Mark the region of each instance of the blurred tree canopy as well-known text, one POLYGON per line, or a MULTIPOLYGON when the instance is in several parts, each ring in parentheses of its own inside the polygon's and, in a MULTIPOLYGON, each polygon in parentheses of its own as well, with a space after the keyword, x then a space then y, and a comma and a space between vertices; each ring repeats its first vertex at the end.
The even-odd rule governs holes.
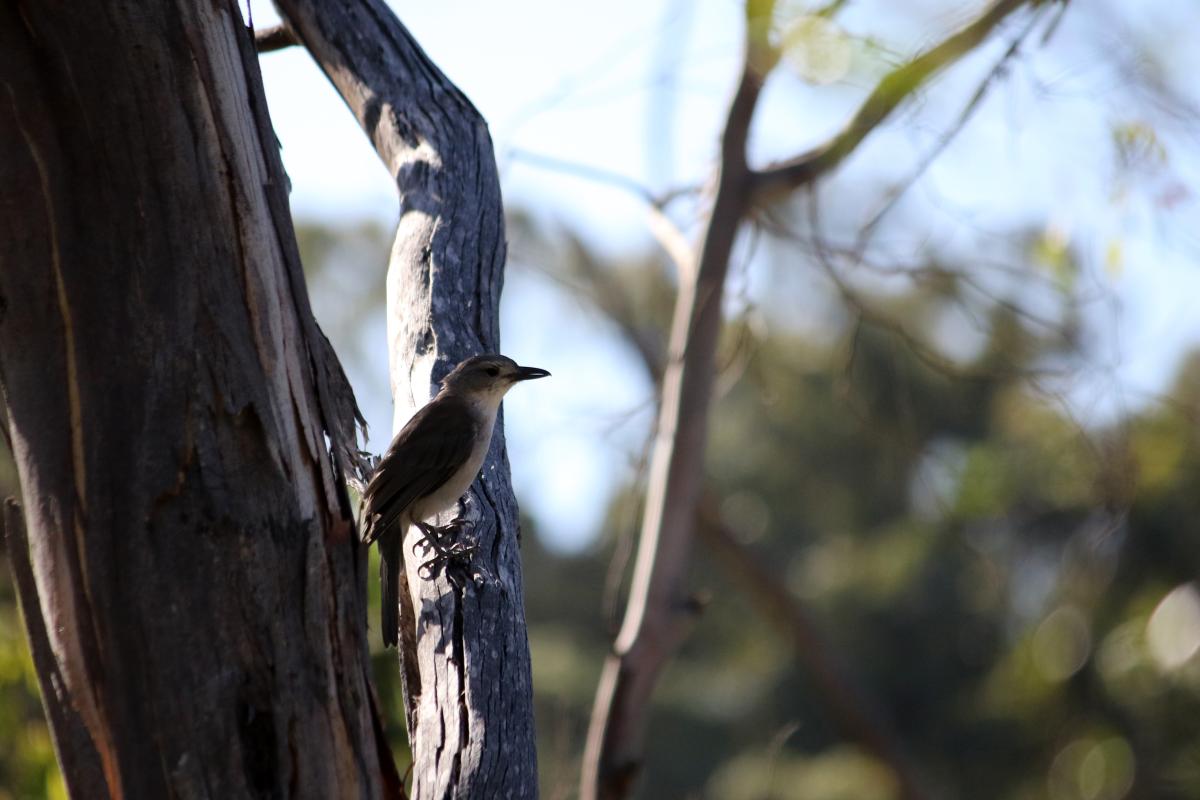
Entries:
MULTIPOLYGON (((1191 657, 1200 643, 1200 598, 1194 586, 1200 457, 1195 422, 1200 400, 1200 356, 1182 362, 1169 399, 1111 423, 1084 425, 1059 394, 1029 381, 1049 363, 1086 368, 1087 353, 1067 338, 1032 332, 1016 308, 995 303, 985 321, 985 342, 967 362, 931 359, 938 340, 922 334, 956 296, 935 287, 871 298, 872 315, 841 325, 841 334, 821 341, 768 327, 732 324, 723 361, 734 378, 714 411, 708 471, 724 521, 820 628, 824 645, 881 713, 935 796, 1050 798, 1194 797, 1200 794, 1200 664, 1191 657)), ((643 797, 895 798, 895 778, 848 736, 782 631, 749 599, 744 586, 710 550, 693 582, 708 589, 708 608, 666 680, 651 733, 643 797)), ((598 618, 608 554, 629 533, 640 486, 633 485, 615 501, 601 550, 565 563, 529 543, 527 582, 548 786, 573 770, 557 761, 578 755, 562 738, 582 735, 595 668, 608 640, 598 618)), ((609 277, 636 271, 639 297, 652 267, 604 266, 609 277)), ((573 240, 556 263, 567 274, 582 255, 573 240)))

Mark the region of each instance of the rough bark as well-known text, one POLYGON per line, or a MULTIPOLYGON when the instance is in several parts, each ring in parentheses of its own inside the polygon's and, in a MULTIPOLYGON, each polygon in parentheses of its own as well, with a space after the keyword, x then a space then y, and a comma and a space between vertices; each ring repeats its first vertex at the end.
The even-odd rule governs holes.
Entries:
MULTIPOLYGON (((394 15, 378 0, 339 3, 298 0, 279 0, 288 23, 346 101, 396 182, 400 197, 400 219, 387 278, 389 357, 396 430, 429 398, 432 386, 459 360, 475 353, 499 351, 498 309, 506 251, 502 205, 492 143, 483 119, 461 92, 437 69, 394 15)), ((530 663, 523 608, 517 508, 511 487, 502 426, 498 423, 487 462, 473 488, 471 510, 477 549, 467 568, 429 580, 418 577, 411 533, 405 544, 410 592, 417 618, 415 648, 400 646, 414 762, 414 797, 532 797, 538 793, 530 663)))
POLYGON ((366 668, 364 554, 357 541, 342 474, 353 458, 355 407, 344 377, 309 308, 289 215, 283 173, 266 111, 253 43, 232 0, 213 3, 5 3, 0 12, 0 376, 22 496, 28 548, 13 510, 8 514, 20 595, 65 781, 75 797, 380 797, 397 788, 390 754, 378 745, 366 668))

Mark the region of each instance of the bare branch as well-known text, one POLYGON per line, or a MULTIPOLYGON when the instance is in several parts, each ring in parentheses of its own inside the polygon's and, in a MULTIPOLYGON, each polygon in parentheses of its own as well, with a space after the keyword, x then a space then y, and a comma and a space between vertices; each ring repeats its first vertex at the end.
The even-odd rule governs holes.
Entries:
POLYGON ((713 392, 716 346, 721 327, 722 294, 734 241, 749 205, 750 173, 746 163, 746 141, 764 76, 777 58, 767 43, 773 0, 751 0, 747 3, 744 63, 724 128, 716 193, 693 281, 681 280, 674 317, 642 527, 626 615, 612 653, 606 660, 597 691, 584 757, 581 787, 582 800, 621 798, 628 794, 639 771, 647 711, 658 675, 685 635, 697 607, 688 600, 684 582, 690 557, 696 510, 701 492, 709 410, 713 392))
POLYGON ((590 165, 560 159, 519 149, 509 151, 510 156, 530 165, 576 176, 622 189, 636 196, 646 204, 647 227, 676 267, 681 280, 692 280, 695 267, 694 250, 684 234, 664 210, 673 199, 696 190, 692 187, 674 189, 660 195, 656 195, 639 182, 623 174, 590 165))
POLYGON ((829 0, 831 1, 813 12, 813 16, 831 18, 837 15, 848 2, 848 0, 829 0))
POLYGON ((1032 0, 996 0, 978 19, 941 43, 888 74, 882 79, 842 131, 825 143, 792 159, 777 163, 752 174, 757 203, 767 199, 773 194, 791 190, 815 180, 835 168, 902 102, 944 67, 956 61, 986 39, 1004 19, 1032 0))
POLYGON ((260 53, 277 51, 301 44, 293 29, 285 23, 269 28, 254 31, 255 48, 260 53))
POLYGON ((636 180, 618 172, 591 165, 554 157, 514 147, 507 153, 509 157, 531 166, 542 168, 578 177, 619 188, 635 195, 651 206, 662 207, 662 201, 645 186, 636 180))
MULTIPOLYGON (((802 605, 737 538, 734 532, 721 518, 711 486, 705 486, 697 517, 697 531, 715 564, 722 569, 760 610, 765 619, 793 642, 799 661, 830 713, 845 735, 891 767, 903 789, 903 797, 925 797, 913 764, 892 732, 892 727, 867 694, 854 684, 849 671, 836 652, 820 634, 819 627, 802 605)), ((647 341, 646 331, 638 326, 623 303, 614 304, 594 286, 574 288, 585 293, 594 304, 613 321, 640 354, 643 367, 651 381, 657 383, 662 376, 662 360, 658 355, 666 346, 661 340, 647 341)), ((614 593, 620 572, 616 567, 625 563, 630 538, 623 537, 606 582, 605 597, 614 593)), ((644 473, 644 463, 636 473, 644 473)))
POLYGON ((1006 71, 1009 64, 1019 52, 1021 47, 1040 19, 1040 15, 1033 15, 1023 30, 1014 37, 1013 41, 980 83, 952 125, 940 136, 935 144, 921 159, 909 175, 888 191, 879 206, 859 232, 858 247, 863 248, 882 219, 887 215, 897 202, 926 171, 964 127, 981 105, 989 90, 1006 71))
MULTIPOLYGON (((904 798, 926 797, 915 766, 894 734, 891 725, 866 692, 856 686, 846 665, 821 634, 818 625, 801 603, 738 539, 734 531, 720 517, 712 485, 705 485, 697 516, 697 533, 715 562, 761 611, 765 620, 793 642, 799 662, 844 735, 890 766, 901 785, 904 798)), ((624 294, 611 295, 618 287, 593 283, 604 271, 597 269, 586 271, 587 287, 572 285, 614 322, 637 351, 648 378, 656 384, 661 380, 663 365, 660 355, 666 344, 638 325, 624 294)), ((627 559, 628 537, 622 539, 606 582, 605 597, 614 594, 621 570, 616 569, 627 559)), ((645 455, 636 473, 643 475, 645 455)))

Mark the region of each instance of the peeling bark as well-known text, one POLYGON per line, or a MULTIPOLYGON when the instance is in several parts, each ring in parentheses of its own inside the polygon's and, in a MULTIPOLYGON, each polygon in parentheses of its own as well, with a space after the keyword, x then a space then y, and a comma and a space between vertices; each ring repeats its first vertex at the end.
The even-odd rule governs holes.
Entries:
POLYGON ((5 4, 0 15, 0 378, 21 488, 28 547, 12 510, 8 516, 21 599, 63 774, 73 795, 84 797, 381 797, 395 769, 376 738, 366 669, 364 552, 359 548, 343 478, 355 465, 355 403, 336 359, 311 315, 288 210, 285 180, 267 115, 253 43, 235 3, 117 3, 98 9, 59 3, 5 4))

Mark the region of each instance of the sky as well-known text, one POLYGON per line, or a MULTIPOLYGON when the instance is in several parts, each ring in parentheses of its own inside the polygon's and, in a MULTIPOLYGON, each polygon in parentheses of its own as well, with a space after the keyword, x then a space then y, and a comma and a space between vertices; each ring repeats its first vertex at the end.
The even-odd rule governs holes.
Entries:
MULTIPOLYGON (((1200 174, 1195 121, 1164 109, 1161 94, 1127 91, 1127 72, 1200 106, 1187 78, 1200 70, 1194 34, 1200 27, 1200 4, 1179 0, 1128 2, 1074 1, 1053 30, 1044 19, 968 123, 900 202, 878 236, 880 251, 903 261, 932 248, 971 259, 998 250, 998 234, 1025 224, 1080 254, 1081 280, 1095 282, 1097 302, 1086 310, 1098 367, 1066 388, 1083 417, 1102 421, 1161 392, 1181 354, 1199 341, 1200 229, 1193 192, 1200 174), (1132 155, 1119 157, 1115 131, 1133 135, 1132 155)), ((550 159, 618 175, 656 192, 710 181, 721 121, 739 65, 742 5, 732 0, 622 0, 593 4, 532 0, 442 0, 436 3, 394 2, 391 6, 437 65, 469 96, 490 124, 507 204, 574 230, 599 251, 619 256, 653 247, 641 201, 627 190, 560 168, 547 168, 550 159)), ((517 491, 550 546, 575 550, 593 539, 612 490, 631 475, 631 458, 651 425, 651 388, 601 320, 555 290, 513 251, 501 310, 505 353, 553 372, 553 379, 518 388, 506 401, 509 447, 517 491)), ((976 15, 979 2, 851 0, 833 27, 820 30, 821 51, 797 46, 768 82, 752 129, 751 158, 757 165, 804 151, 837 131, 889 63, 924 48, 976 15)), ((292 209, 300 220, 395 225, 398 204, 394 187, 351 115, 305 51, 295 48, 261 57, 269 105, 292 185, 292 209)), ((841 220, 861 220, 879 186, 904 178, 945 132, 1024 23, 1022 16, 934 84, 866 142, 820 191, 822 206, 841 220)), ((747 290, 778 325, 820 329, 822 309, 804 306, 805 283, 781 286, 761 256, 748 257, 747 290)), ((371 449, 385 449, 392 415, 385 380, 368 380, 350 371, 373 432, 371 449)), ((376 338, 377 372, 387 375, 381 322, 363 328, 376 338)), ((253 22, 260 28, 276 22, 269 4, 252 0, 253 22)), ((683 209, 677 221, 693 237, 695 209, 683 209)), ((805 2, 780 3, 800 17, 805 2)))

